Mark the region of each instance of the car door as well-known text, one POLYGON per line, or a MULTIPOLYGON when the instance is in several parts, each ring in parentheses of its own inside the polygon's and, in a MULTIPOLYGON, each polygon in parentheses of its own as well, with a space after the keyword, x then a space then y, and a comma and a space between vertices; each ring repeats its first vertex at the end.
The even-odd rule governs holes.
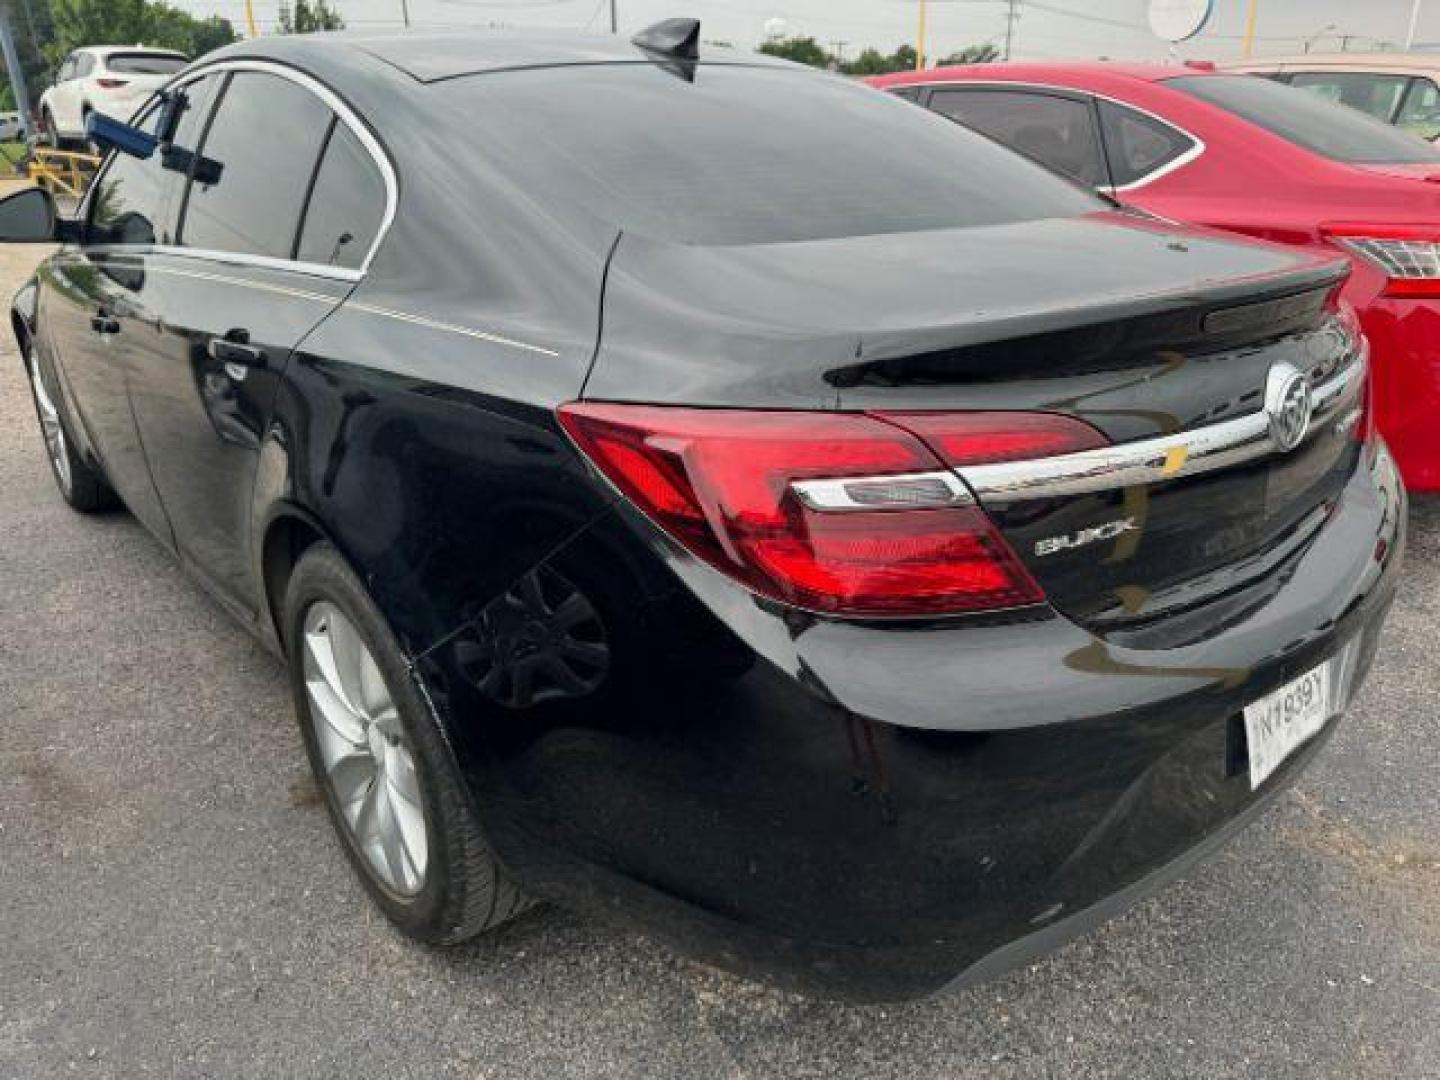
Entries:
POLYGON ((174 243, 153 249, 126 309, 136 331, 125 338, 135 370, 131 399, 152 475, 173 527, 180 555, 212 583, 223 600, 250 614, 261 599, 253 569, 251 497, 260 451, 275 394, 294 346, 351 291, 384 216, 388 189, 354 119, 338 120, 327 92, 290 69, 248 62, 223 74, 215 104, 194 145, 174 243), (367 184, 379 195, 349 217, 340 189, 367 184))
MULTIPOLYGON (((140 445, 128 395, 131 373, 125 361, 123 323, 130 318, 129 304, 135 285, 144 272, 142 252, 167 232, 171 202, 179 177, 164 168, 159 154, 145 161, 119 154, 111 156, 96 180, 85 205, 80 242, 62 248, 40 271, 41 287, 37 345, 58 376, 58 389, 78 427, 76 438, 98 458, 112 487, 141 522, 168 544, 172 538, 140 445)), ((139 124, 153 135, 159 110, 151 109, 139 124)))
POLYGON ((1106 166, 1093 102, 1085 95, 1046 88, 971 85, 935 87, 930 96, 927 107, 1028 156, 1047 167, 1091 188, 1108 188, 1112 182, 1106 166))

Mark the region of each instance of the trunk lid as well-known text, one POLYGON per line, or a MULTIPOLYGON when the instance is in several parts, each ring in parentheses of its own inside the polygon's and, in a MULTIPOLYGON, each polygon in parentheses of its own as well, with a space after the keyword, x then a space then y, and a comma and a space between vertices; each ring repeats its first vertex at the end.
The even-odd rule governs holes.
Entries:
MULTIPOLYGON (((715 406, 903 412, 909 410, 1036 410, 1070 415, 1096 427, 1117 447, 1182 436, 1234 422, 1260 427, 1271 370, 1288 363, 1313 390, 1329 386, 1350 366, 1358 343, 1326 305, 1345 270, 1337 260, 1111 213, 1084 218, 788 244, 698 248, 624 237, 610 266, 601 346, 585 393, 586 399, 715 406)), ((1335 425, 1354 409, 1358 383, 1346 382, 1310 438, 1288 453, 1251 450, 1218 468, 1197 469, 1198 454, 1168 474, 1133 474, 1127 482, 1079 490, 980 490, 980 500, 1059 611, 1095 627, 1133 627, 1262 580, 1302 546, 1356 464, 1355 442, 1335 425)))

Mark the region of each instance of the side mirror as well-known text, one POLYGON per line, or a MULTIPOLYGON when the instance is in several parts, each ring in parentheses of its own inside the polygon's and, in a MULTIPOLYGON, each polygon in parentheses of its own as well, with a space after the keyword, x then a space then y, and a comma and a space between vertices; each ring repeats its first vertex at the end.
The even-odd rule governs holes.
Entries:
POLYGON ((48 191, 34 186, 0 199, 0 242, 19 243, 51 242, 59 239, 58 217, 54 200, 48 191))

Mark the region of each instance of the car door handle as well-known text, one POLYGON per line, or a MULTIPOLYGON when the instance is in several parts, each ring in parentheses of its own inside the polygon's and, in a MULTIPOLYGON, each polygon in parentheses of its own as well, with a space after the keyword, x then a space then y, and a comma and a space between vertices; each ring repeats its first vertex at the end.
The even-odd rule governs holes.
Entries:
POLYGON ((93 331, 103 335, 108 334, 117 334, 120 330, 120 322, 106 311, 102 310, 90 318, 90 326, 93 331))
POLYGON ((208 351, 212 359, 223 364, 235 364, 244 367, 265 367, 265 352, 260 348, 249 344, 245 341, 238 341, 228 337, 216 337, 209 340, 208 351))

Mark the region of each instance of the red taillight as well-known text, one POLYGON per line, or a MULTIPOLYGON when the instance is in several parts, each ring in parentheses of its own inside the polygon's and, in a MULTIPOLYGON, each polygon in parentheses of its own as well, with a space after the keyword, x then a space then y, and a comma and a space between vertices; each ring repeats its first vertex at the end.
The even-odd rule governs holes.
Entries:
POLYGON ((877 414, 922 438, 946 464, 955 467, 1046 457, 1104 446, 1109 441, 1094 428, 1073 418, 1051 413, 1025 413, 996 411, 955 413, 933 412, 901 412, 877 414))
POLYGON ((96 80, 96 85, 103 89, 117 89, 128 85, 128 80, 109 78, 100 78, 96 80))
MULTIPOLYGON (((580 402, 559 408, 561 424, 598 469, 624 494, 685 548, 763 595, 811 610, 848 615, 913 615, 970 612, 1039 603, 1043 593, 979 507, 926 443, 945 445, 946 427, 939 414, 899 414, 884 418, 858 414, 704 409, 580 402)), ((986 420, 984 430, 999 439, 998 421, 986 420)), ((1007 441, 1005 454, 1021 456, 1021 450, 1007 441)), ((947 414, 960 427, 966 414, 947 414)))
POLYGON ((1440 297, 1440 229, 1433 226, 1405 226, 1339 223, 1322 226, 1323 233, 1342 247, 1364 258, 1383 272, 1388 278, 1384 295, 1403 298, 1440 297))

